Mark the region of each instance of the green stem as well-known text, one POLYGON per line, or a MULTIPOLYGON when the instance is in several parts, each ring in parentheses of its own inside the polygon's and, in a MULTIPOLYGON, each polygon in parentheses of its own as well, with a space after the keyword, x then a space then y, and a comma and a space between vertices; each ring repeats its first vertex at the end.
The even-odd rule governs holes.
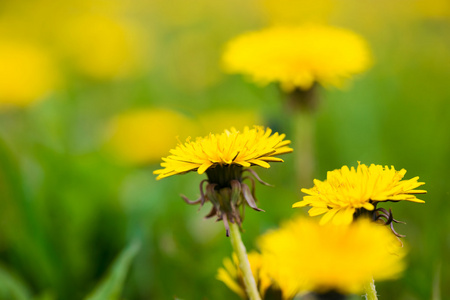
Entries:
POLYGON ((303 187, 307 187, 312 183, 315 164, 314 136, 315 128, 315 118, 312 111, 306 107, 299 108, 294 117, 294 145, 296 160, 296 171, 299 185, 303 187))
POLYGON ((314 150, 316 120, 315 113, 319 100, 318 85, 316 84, 306 90, 303 90, 298 88, 287 94, 287 111, 291 118, 291 127, 293 132, 294 152, 296 160, 295 165, 297 179, 297 183, 302 187, 306 187, 311 185, 313 179, 315 164, 315 148, 314 150))
POLYGON ((366 293, 366 300, 378 300, 377 294, 374 281, 372 278, 372 280, 365 284, 364 288, 366 293))
POLYGON ((246 292, 250 300, 261 300, 256 284, 255 280, 252 273, 248 259, 245 246, 241 238, 239 226, 235 223, 230 223, 230 237, 232 246, 234 251, 238 257, 240 270, 242 271, 243 275, 244 283, 246 290, 246 292))

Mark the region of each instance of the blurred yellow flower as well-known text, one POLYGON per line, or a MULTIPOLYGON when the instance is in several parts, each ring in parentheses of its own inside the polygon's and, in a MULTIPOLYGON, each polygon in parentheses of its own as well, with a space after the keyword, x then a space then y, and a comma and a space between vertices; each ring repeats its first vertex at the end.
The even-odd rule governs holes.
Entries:
POLYGON ((2 40, 0 42, 0 106, 18 106, 23 107, 42 99, 55 88, 57 78, 55 68, 50 56, 45 50, 38 46, 29 42, 23 41, 2 40))
POLYGON ((179 136, 183 138, 187 137, 189 132, 195 131, 196 125, 188 118, 174 111, 163 109, 143 109, 126 112, 114 118, 109 126, 110 135, 109 146, 115 152, 118 157, 127 162, 135 164, 152 163, 156 162, 176 144, 175 136, 179 136))
POLYGON ((400 247, 396 237, 385 227, 362 218, 349 226, 336 226, 329 224, 322 226, 310 219, 298 218, 284 224, 280 229, 269 232, 261 237, 258 242, 262 252, 263 262, 269 275, 276 280, 284 294, 285 298, 290 297, 301 291, 314 291, 320 293, 335 290, 341 293, 358 293, 363 290, 363 286, 373 278, 377 280, 391 279, 397 277, 404 268, 403 258, 405 254, 404 249, 400 247))
POLYGON ((286 146, 290 144, 290 140, 284 140, 286 134, 273 134, 270 128, 265 129, 261 126, 256 126, 252 129, 245 127, 243 131, 237 131, 234 127, 230 130, 226 130, 221 134, 211 134, 203 138, 197 138, 196 141, 192 141, 188 138, 185 144, 179 143, 177 147, 171 150, 171 155, 163 159, 161 166, 164 168, 153 172, 158 175, 157 179, 161 179, 176 174, 182 174, 187 172, 197 170, 198 174, 203 174, 206 170, 218 166, 237 165, 243 167, 249 167, 254 164, 268 169, 270 166, 268 162, 282 162, 283 160, 274 156, 291 152, 294 150, 286 146))
POLYGON ((283 90, 289 92, 297 88, 308 90, 316 82, 325 86, 332 85, 340 87, 345 79, 349 78, 355 74, 365 71, 371 64, 371 55, 367 44, 363 38, 350 30, 318 25, 306 25, 291 27, 273 27, 258 31, 243 34, 229 42, 223 55, 223 65, 225 70, 230 73, 241 73, 249 76, 256 82, 260 84, 267 84, 271 82, 279 82, 283 90))
POLYGON ((447 0, 414 0, 412 6, 416 15, 427 18, 437 19, 441 18, 444 19, 450 17, 450 2, 447 0))
MULTIPOLYGON (((243 299, 246 299, 246 295, 245 288, 243 284, 243 275, 240 269, 238 260, 237 256, 234 252, 231 259, 227 257, 223 261, 223 267, 218 269, 216 278, 224 283, 227 287, 238 295, 243 299)), ((247 254, 253 276, 258 287, 260 295, 264 298, 265 293, 272 283, 271 279, 268 275, 263 268, 263 263, 261 254, 254 251, 247 254)))
POLYGON ((201 132, 202 135, 206 135, 211 132, 221 132, 225 128, 229 128, 233 127, 238 128, 244 128, 248 124, 260 124, 262 120, 261 116, 254 110, 242 110, 242 111, 234 109, 232 110, 226 110, 222 109, 220 110, 215 110, 207 111, 198 116, 198 120, 201 132))
POLYGON ((262 7, 265 14, 271 23, 279 25, 296 24, 307 22, 315 22, 326 23, 334 13, 336 13, 338 6, 342 0, 338 1, 334 0, 318 0, 314 1, 304 0, 261 0, 262 7))
POLYGON ((328 223, 332 218, 334 224, 348 224, 352 222, 354 213, 364 209, 368 211, 374 210, 377 202, 386 201, 408 201, 420 203, 424 203, 424 201, 416 198, 415 194, 422 194, 427 192, 424 190, 414 190, 425 183, 418 182, 419 176, 408 180, 402 180, 406 172, 405 168, 397 171, 392 167, 371 164, 369 167, 363 164, 358 163, 357 169, 344 166, 340 169, 328 172, 326 181, 314 180, 314 188, 301 190, 307 194, 302 201, 295 203, 293 207, 313 206, 309 211, 309 216, 314 216, 325 214, 320 221, 321 224, 328 223))
POLYGON ((143 39, 136 27, 118 17, 110 15, 83 14, 77 17, 70 18, 65 26, 63 26, 60 38, 63 47, 63 51, 67 54, 69 61, 81 72, 95 79, 109 79, 126 76, 144 66, 148 60, 148 55, 146 56, 143 51, 144 46, 143 39))

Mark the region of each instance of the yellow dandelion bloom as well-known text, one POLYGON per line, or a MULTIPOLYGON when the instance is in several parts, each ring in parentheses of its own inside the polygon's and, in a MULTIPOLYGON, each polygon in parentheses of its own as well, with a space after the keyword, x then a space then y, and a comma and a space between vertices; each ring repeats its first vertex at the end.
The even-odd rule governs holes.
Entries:
POLYGON ((114 118, 110 123, 108 130, 109 135, 108 146, 117 157, 123 161, 129 163, 136 164, 155 163, 173 147, 176 146, 175 135, 184 138, 188 136, 190 132, 197 131, 196 125, 193 121, 179 113, 171 110, 158 108, 151 109, 147 108, 134 110, 122 113, 114 118), (166 126, 159 126, 165 122, 166 126), (158 128, 158 130, 153 129, 158 128))
POLYGON ((179 143, 178 146, 170 151, 172 155, 163 158, 162 169, 154 171, 154 174, 158 174, 157 180, 176 174, 182 174, 187 172, 196 170, 200 175, 206 171, 217 166, 236 165, 243 167, 249 167, 253 165, 257 165, 266 168, 270 167, 269 162, 284 162, 281 159, 274 156, 287 153, 294 151, 288 147, 291 141, 285 139, 285 134, 272 133, 270 128, 265 129, 260 126, 256 126, 252 129, 245 127, 243 131, 238 131, 234 128, 225 131, 221 134, 211 134, 203 138, 198 138, 194 141, 187 139, 185 144, 179 143))
MULTIPOLYGON (((228 258, 228 257, 223 260, 223 267, 219 268, 217 274, 216 278, 224 283, 227 287, 238 295, 243 299, 246 299, 246 295, 245 288, 243 282, 243 274, 239 268, 239 264, 237 256, 234 252, 232 256, 233 259, 228 258)), ((271 278, 268 276, 263 267, 263 262, 261 254, 255 251, 248 253, 248 258, 253 276, 258 287, 260 295, 263 297, 267 289, 271 286, 272 282, 271 278)))
POLYGON ((55 68, 50 56, 45 50, 38 46, 28 42, 22 41, 15 41, 2 39, 0 42, 0 64, 1 68, 0 77, 0 106, 15 106, 24 107, 42 99, 54 89, 56 85, 57 79, 55 68))
POLYGON ((246 33, 234 39, 229 42, 223 55, 223 61, 224 69, 230 73, 240 73, 250 76, 256 83, 267 84, 271 82, 279 82, 284 91, 290 92, 296 88, 307 90, 316 82, 326 86, 331 85, 342 86, 344 80, 364 71, 371 65, 371 56, 367 44, 363 38, 350 30, 318 25, 304 25, 306 26, 282 27, 273 27, 258 31, 246 33))
POLYGON ((368 166, 359 163, 357 168, 344 166, 340 169, 328 172, 326 181, 314 180, 314 187, 310 189, 302 189, 303 193, 307 194, 302 201, 295 203, 293 207, 313 206, 309 211, 309 216, 314 216, 325 214, 321 220, 321 224, 326 223, 333 219, 333 224, 348 224, 352 222, 354 214, 362 210, 371 211, 375 210, 377 202, 388 201, 408 201, 420 203, 424 203, 424 201, 417 198, 414 194, 422 194, 427 192, 424 190, 414 190, 425 183, 418 182, 419 176, 408 180, 402 180, 406 172, 405 168, 397 171, 392 167, 377 165, 372 164, 368 166))
POLYGON ((144 55, 142 49, 145 48, 143 37, 137 27, 133 26, 125 20, 114 16, 90 14, 83 14, 74 18, 69 18, 65 25, 61 29, 60 35, 61 45, 69 60, 75 67, 80 72, 96 79, 106 80, 130 75, 147 65, 148 61, 148 57, 144 55))
POLYGON ((261 115, 254 110, 221 109, 219 110, 211 110, 204 112, 198 116, 198 122, 201 128, 201 135, 206 135, 212 132, 221 132, 225 128, 229 128, 233 127, 238 128, 244 128, 248 124, 260 124, 262 120, 261 115))
POLYGON ((189 204, 203 204, 208 201, 212 203, 212 207, 206 218, 217 216, 217 220, 223 220, 227 236, 229 236, 229 222, 241 225, 245 204, 256 210, 263 211, 256 206, 255 187, 255 180, 267 185, 250 167, 256 165, 266 168, 270 167, 269 162, 282 162, 283 160, 275 156, 294 151, 288 147, 290 140, 284 140, 285 134, 272 133, 272 129, 256 126, 252 129, 245 127, 243 131, 237 131, 234 127, 219 134, 214 134, 191 141, 189 137, 184 144, 180 142, 176 148, 170 151, 172 155, 162 158, 161 169, 154 171, 154 174, 158 174, 157 179, 161 179, 172 175, 195 171, 201 174, 206 172, 208 179, 202 180, 200 184, 200 198, 193 202, 184 196, 181 197, 189 204), (251 188, 243 181, 250 180, 251 188), (243 176, 244 171, 250 173, 248 176, 243 176), (202 187, 207 182, 206 189, 202 187))
POLYGON ((362 292, 364 284, 373 279, 377 280, 383 280, 396 278, 404 268, 403 258, 405 253, 394 235, 385 227, 372 222, 366 219, 360 219, 349 226, 336 226, 329 224, 322 226, 311 219, 298 218, 284 224, 280 229, 264 234, 258 242, 261 249, 265 266, 269 275, 277 281, 281 288, 284 297, 289 297, 303 291, 311 291, 322 293, 334 290, 344 294, 362 292))

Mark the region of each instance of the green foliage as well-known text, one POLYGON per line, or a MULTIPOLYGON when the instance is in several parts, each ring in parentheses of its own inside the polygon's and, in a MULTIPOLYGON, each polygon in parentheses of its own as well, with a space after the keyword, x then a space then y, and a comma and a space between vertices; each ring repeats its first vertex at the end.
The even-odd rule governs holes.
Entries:
POLYGON ((85 298, 87 300, 111 300, 120 299, 121 292, 132 261, 138 252, 140 247, 140 242, 134 241, 126 248, 125 248, 112 265, 110 270, 106 276, 102 280, 92 293, 85 298))
POLYGON ((31 299, 31 295, 29 289, 24 285, 22 281, 18 279, 7 270, 0 266, 0 299, 22 300, 26 300, 31 299))

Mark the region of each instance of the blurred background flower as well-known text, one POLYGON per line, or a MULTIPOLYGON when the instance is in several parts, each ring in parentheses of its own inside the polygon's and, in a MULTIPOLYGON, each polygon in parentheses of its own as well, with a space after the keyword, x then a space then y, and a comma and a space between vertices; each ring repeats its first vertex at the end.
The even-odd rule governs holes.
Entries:
POLYGON ((0 80, 0 107, 13 106, 23 107, 41 100, 47 96, 56 88, 57 80, 57 75, 54 62, 51 57, 51 53, 43 48, 28 41, 19 41, 4 39, 0 39, 0 63, 1 67, 0 80))
POLYGON ((333 85, 341 88, 344 79, 348 79, 353 75, 366 70, 371 63, 370 52, 363 38, 348 30, 338 28, 308 24, 303 26, 287 27, 272 27, 243 34, 231 40, 228 44, 223 56, 224 69, 230 73, 240 73, 248 76, 255 82, 263 85, 277 81, 285 92, 291 92, 297 88, 305 91, 311 89, 315 82, 325 86, 333 85))

